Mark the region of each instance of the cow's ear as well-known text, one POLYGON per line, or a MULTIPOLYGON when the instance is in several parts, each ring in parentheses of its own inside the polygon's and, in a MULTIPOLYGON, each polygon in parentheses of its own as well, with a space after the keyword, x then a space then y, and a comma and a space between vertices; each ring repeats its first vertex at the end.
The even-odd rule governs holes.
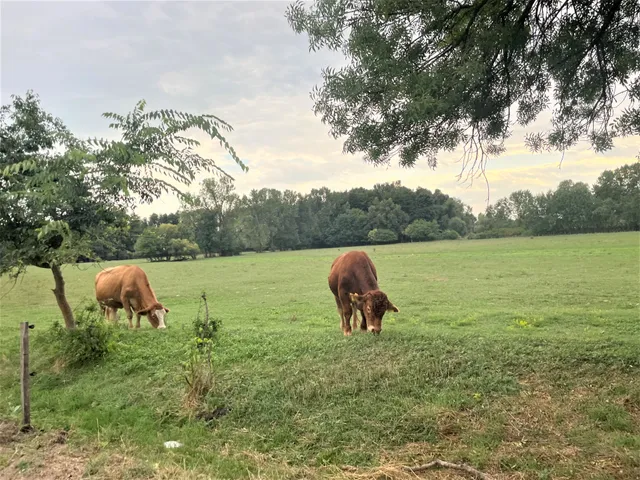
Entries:
POLYGON ((349 296, 351 302, 356 303, 361 301, 362 300, 362 296, 356 293, 350 293, 349 296))
POLYGON ((165 313, 169 313, 170 311, 171 310, 165 307, 163 307, 165 312, 165 313))
POLYGON ((387 311, 398 312, 399 312, 399 310, 395 305, 390 302, 389 301, 387 311))

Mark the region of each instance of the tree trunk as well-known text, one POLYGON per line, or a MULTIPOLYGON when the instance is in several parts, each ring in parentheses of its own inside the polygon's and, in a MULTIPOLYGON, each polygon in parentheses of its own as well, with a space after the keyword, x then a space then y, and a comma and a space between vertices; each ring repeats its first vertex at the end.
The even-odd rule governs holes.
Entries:
POLYGON ((51 268, 55 281, 55 289, 52 290, 56 298, 59 307, 62 313, 65 323, 66 329, 72 329, 76 326, 72 310, 66 298, 65 287, 65 283, 59 266, 54 264, 51 268))

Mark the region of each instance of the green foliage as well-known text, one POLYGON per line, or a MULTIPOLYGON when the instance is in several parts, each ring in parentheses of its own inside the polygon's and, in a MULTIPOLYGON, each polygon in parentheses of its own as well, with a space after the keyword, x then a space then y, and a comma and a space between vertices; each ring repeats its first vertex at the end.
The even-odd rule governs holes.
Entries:
POLYGON ((151 261, 170 260, 171 256, 169 249, 169 245, 170 239, 163 237, 157 227, 148 227, 137 240, 135 246, 135 252, 137 256, 148 259, 151 261))
POLYGON ((386 229, 374 229, 369 232, 367 236, 370 243, 377 244, 381 244, 397 242, 398 238, 397 234, 394 231, 386 229))
POLYGON ((366 243, 370 224, 368 215, 362 209, 352 208, 345 212, 338 215, 335 220, 331 225, 331 231, 326 235, 327 242, 331 245, 349 246, 354 245, 361 245, 366 243))
POLYGON ((404 234, 413 241, 418 241, 416 242, 438 240, 440 232, 438 224, 435 220, 429 221, 429 222, 423 219, 418 219, 414 221, 405 229, 404 234))
POLYGON ((171 239, 169 243, 169 250, 170 254, 174 259, 179 260, 183 260, 189 258, 195 260, 200 252, 198 245, 186 239, 182 238, 178 238, 174 239, 171 239))
POLYGON ((448 225, 448 229, 457 232, 459 236, 465 236, 467 233, 467 225, 464 220, 458 217, 454 217, 449 220, 448 225))
POLYGON ((197 244, 185 238, 181 238, 181 235, 189 234, 180 225, 166 224, 161 224, 156 227, 148 227, 144 231, 138 238, 135 245, 135 252, 138 257, 146 258, 151 261, 169 261, 173 258, 176 260, 183 260, 188 258, 195 259, 200 251, 197 244))
POLYGON ((76 329, 66 329, 56 320, 49 331, 48 342, 54 351, 54 356, 65 364, 71 367, 83 366, 103 359, 114 349, 117 332, 114 326, 106 322, 101 313, 99 305, 94 302, 84 307, 75 315, 76 321, 76 329))
POLYGON ((0 111, 0 249, 3 253, 0 263, 0 274, 20 275, 30 265, 48 268, 52 265, 73 262, 81 255, 92 256, 89 244, 90 232, 115 222, 124 205, 118 197, 106 202, 101 198, 102 188, 107 180, 101 173, 92 171, 87 164, 92 158, 85 159, 84 144, 70 133, 61 121, 41 109, 38 97, 28 91, 26 97, 12 96, 12 103, 3 106, 0 111))
POLYGON ((439 236, 440 239, 445 240, 456 240, 460 238, 460 235, 454 230, 444 230, 439 236))
MULTIPOLYGON (((210 318, 207 306, 203 313, 202 302, 201 304, 198 313, 194 319, 193 324, 193 330, 199 350, 202 350, 207 343, 213 342, 222 323, 220 319, 214 318, 210 318)), ((203 301, 206 301, 206 295, 204 292, 201 297, 203 301)))
POLYGON ((188 407, 193 409, 201 407, 204 400, 213 387, 214 380, 212 358, 214 341, 221 324, 220 320, 210 318, 205 291, 201 296, 200 308, 193 322, 193 328, 195 335, 189 348, 188 359, 182 365, 187 388, 185 401, 188 407))
POLYGON ((480 214, 474 228, 474 234, 469 238, 491 238, 529 234, 540 235, 625 230, 640 230, 640 163, 635 163, 612 170, 607 170, 602 173, 592 188, 583 182, 562 181, 555 190, 535 196, 528 191, 517 191, 489 206, 484 214, 480 214))
POLYGON ((209 178, 202 181, 200 194, 190 199, 184 203, 183 219, 192 226, 195 239, 207 258, 216 254, 222 256, 228 256, 240 253, 241 246, 236 229, 237 210, 239 206, 239 198, 235 191, 233 180, 227 177, 209 178))
POLYGON ((468 239, 484 239, 495 238, 512 237, 525 236, 530 233, 522 227, 504 227, 481 231, 476 233, 472 233, 468 235, 468 239))
POLYGON ((385 165, 398 153, 401 166, 413 166, 421 156, 435 168, 438 152, 454 150, 459 144, 464 144, 463 169, 470 175, 484 168, 488 158, 504 152, 504 140, 512 133, 513 119, 521 126, 529 126, 544 110, 552 109, 552 126, 548 134, 530 133, 527 140, 531 150, 554 149, 563 151, 586 138, 597 152, 612 148, 615 136, 640 134, 640 25, 637 20, 640 10, 637 0, 625 0, 573 3, 569 8, 564 0, 540 0, 505 2, 498 0, 471 0, 463 2, 385 0, 378 2, 354 2, 347 0, 316 0, 309 6, 300 0, 289 6, 286 15, 295 32, 308 34, 311 50, 326 48, 343 52, 350 63, 339 69, 323 69, 323 85, 313 90, 314 110, 330 128, 333 137, 347 136, 343 149, 348 153, 365 152, 365 161, 385 165), (631 102, 622 110, 618 98, 623 93, 631 102), (613 121, 615 110, 621 114, 613 121))
POLYGON ((248 170, 220 132, 232 128, 214 115, 195 115, 167 110, 145 112, 146 103, 141 100, 127 116, 111 113, 104 114, 112 123, 108 126, 122 133, 121 139, 113 141, 94 139, 83 141, 74 137, 60 120, 41 109, 39 98, 29 90, 24 98, 13 95, 10 103, 0 108, 0 253, 0 275, 7 273, 17 277, 29 266, 51 268, 56 280, 56 296, 67 327, 72 329, 73 319, 63 288, 60 265, 96 256, 91 244, 110 227, 118 227, 128 208, 136 205, 138 199, 148 203, 167 191, 185 197, 178 186, 190 185, 199 171, 221 171, 214 161, 193 152, 200 142, 185 136, 186 132, 197 129, 220 143, 243 170, 248 170), (176 184, 160 179, 158 175, 171 178, 176 184))
POLYGON ((375 200, 368 210, 369 226, 372 229, 378 229, 391 230, 398 236, 409 222, 409 217, 407 213, 403 211, 400 205, 395 204, 391 197, 383 200, 375 200))

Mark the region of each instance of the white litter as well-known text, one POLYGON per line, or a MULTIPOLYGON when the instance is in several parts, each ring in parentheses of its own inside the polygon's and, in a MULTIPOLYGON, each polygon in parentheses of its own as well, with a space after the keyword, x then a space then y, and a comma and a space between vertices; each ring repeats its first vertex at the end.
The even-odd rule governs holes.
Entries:
POLYGON ((168 441, 163 443, 166 448, 177 448, 182 446, 183 444, 179 442, 175 441, 168 441))

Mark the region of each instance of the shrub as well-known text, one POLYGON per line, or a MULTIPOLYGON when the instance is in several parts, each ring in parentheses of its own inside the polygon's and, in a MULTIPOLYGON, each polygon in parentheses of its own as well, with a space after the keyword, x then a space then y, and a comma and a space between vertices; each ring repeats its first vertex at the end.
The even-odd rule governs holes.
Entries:
POLYGON ((181 238, 170 240, 169 245, 169 253, 177 260, 183 260, 187 258, 196 259, 200 251, 198 245, 186 239, 181 238))
POLYGON ((412 240, 410 241, 428 241, 437 240, 439 237, 439 228, 438 224, 435 220, 427 222, 424 218, 415 220, 405 229, 404 234, 412 240))
POLYGON ((78 366, 102 359, 112 350, 115 344, 116 328, 104 320, 98 304, 93 302, 76 313, 76 329, 66 329, 57 320, 51 328, 49 340, 55 356, 69 366, 78 366))
POLYGON ((478 239, 499 238, 508 237, 525 236, 530 233, 522 227, 503 227, 489 230, 485 230, 480 232, 476 232, 468 236, 469 239, 478 239))
POLYGON ((391 230, 385 229, 372 229, 368 234, 368 238, 369 242, 376 244, 392 243, 397 241, 398 237, 396 233, 391 230))
POLYGON ((199 310, 193 322, 193 326, 195 335, 190 346, 187 360, 183 364, 184 377, 187 387, 185 401, 187 408, 195 409, 199 407, 213 387, 213 368, 212 363, 213 343, 221 323, 218 319, 210 319, 206 295, 203 291, 201 298, 202 299, 199 310))
POLYGON ((457 231, 453 230, 446 230, 441 233, 440 238, 444 240, 456 240, 460 238, 460 236, 457 231))
POLYGON ((457 232, 461 236, 466 235, 467 231, 467 224, 461 218, 457 217, 452 217, 449 221, 447 226, 449 230, 453 230, 457 232))

